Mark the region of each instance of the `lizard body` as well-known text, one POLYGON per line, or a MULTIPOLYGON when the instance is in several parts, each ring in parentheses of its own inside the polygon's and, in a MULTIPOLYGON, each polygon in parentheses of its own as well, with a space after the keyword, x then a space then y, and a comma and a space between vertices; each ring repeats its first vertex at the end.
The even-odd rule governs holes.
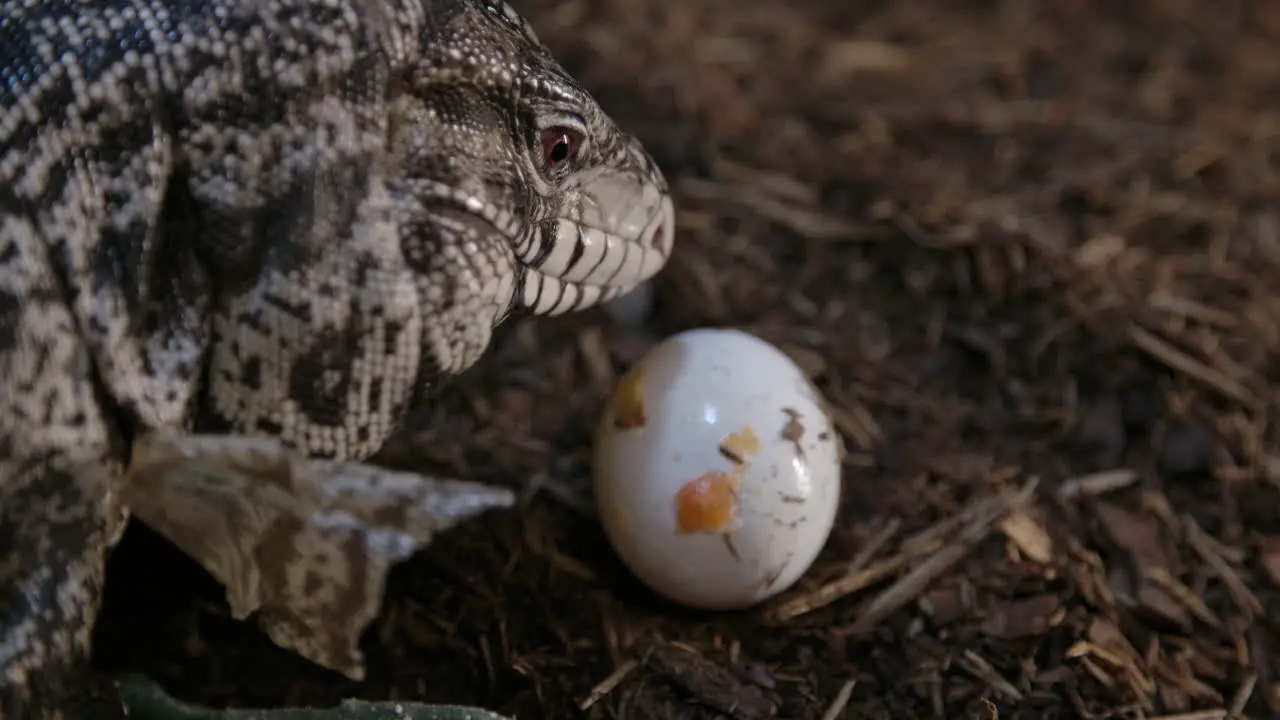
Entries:
POLYGON ((673 239, 671 203, 663 175, 634 138, 622 132, 558 64, 510 6, 495 0, 0 0, 0 717, 60 717, 83 672, 107 555, 129 515, 116 493, 132 436, 149 429, 272 437, 314 459, 359 460, 371 456, 437 381, 466 370, 485 350, 494 327, 512 314, 557 314, 609 300, 654 275, 667 262, 673 239))

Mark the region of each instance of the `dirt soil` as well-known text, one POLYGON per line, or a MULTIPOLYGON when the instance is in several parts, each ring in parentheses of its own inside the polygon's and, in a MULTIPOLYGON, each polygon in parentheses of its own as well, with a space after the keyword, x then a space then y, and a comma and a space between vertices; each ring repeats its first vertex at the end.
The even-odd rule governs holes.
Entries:
POLYGON ((1133 0, 871 2, 856 0, 529 0, 520 5, 548 44, 621 123, 642 137, 669 174, 677 196, 678 249, 643 318, 597 312, 506 327, 490 356, 416 423, 386 462, 520 487, 522 504, 452 532, 394 572, 385 611, 365 637, 371 677, 355 684, 276 649, 250 625, 228 620, 220 589, 162 542, 135 526, 115 557, 99 636, 100 668, 146 670, 179 696, 216 705, 334 704, 346 695, 475 704, 523 718, 1211 718, 1280 716, 1280 458, 1275 414, 1280 332, 1280 1, 1133 0), (827 396, 848 449, 839 522, 821 558, 795 587, 762 610, 730 615, 697 614, 662 603, 630 577, 608 547, 589 502, 589 437, 613 380, 659 337, 704 324, 740 326, 788 349, 827 396))

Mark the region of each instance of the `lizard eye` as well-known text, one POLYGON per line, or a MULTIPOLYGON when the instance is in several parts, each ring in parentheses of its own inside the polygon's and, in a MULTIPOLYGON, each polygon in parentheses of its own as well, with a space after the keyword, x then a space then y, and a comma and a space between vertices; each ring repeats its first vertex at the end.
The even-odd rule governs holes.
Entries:
POLYGON ((573 128, 563 127, 555 127, 542 130, 540 138, 544 164, 548 170, 556 170, 568 162, 573 158, 581 144, 583 137, 581 133, 573 128))

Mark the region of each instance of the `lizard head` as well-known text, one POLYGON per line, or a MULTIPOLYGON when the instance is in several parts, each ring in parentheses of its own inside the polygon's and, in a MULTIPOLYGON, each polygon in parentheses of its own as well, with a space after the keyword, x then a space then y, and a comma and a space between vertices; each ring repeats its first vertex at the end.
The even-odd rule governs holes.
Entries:
MULTIPOLYGON (((396 134, 401 172, 417 180, 415 196, 430 212, 433 230, 423 244, 447 243, 483 260, 470 274, 489 293, 482 314, 492 308, 494 325, 511 313, 557 314, 589 307, 621 295, 656 274, 668 261, 674 237, 672 202, 664 175, 636 138, 622 131, 594 100, 558 63, 515 11, 501 0, 468 0, 464 2, 425 2, 424 48, 420 60, 409 68, 396 134)), ((439 248, 422 247, 424 253, 440 252, 439 248)), ((475 307, 474 296, 463 303, 475 307)))
MULTIPOLYGON (((271 204, 270 226, 242 241, 242 223, 203 223, 217 231, 203 260, 219 284, 207 371, 208 427, 270 434, 317 457, 363 458, 378 450, 410 407, 438 382, 470 368, 485 352, 499 323, 512 314, 557 314, 587 307, 621 295, 662 270, 673 245, 673 209, 666 179, 638 141, 618 127, 503 0, 296 0, 278 3, 232 3, 265 38, 278 27, 296 28, 303 36, 277 48, 307 59, 266 105, 284 107, 304 120, 283 126, 291 170, 312 168, 314 176, 274 190, 284 199, 271 204), (267 235, 275 240, 261 256, 230 251, 267 235), (360 23, 361 36, 351 36, 351 22, 360 23), (319 14, 326 22, 298 22, 319 14)), ((230 187, 252 196, 267 181, 257 168, 270 162, 225 162, 212 152, 199 190, 216 209, 230 187)), ((225 129, 224 107, 210 103, 210 127, 225 129)))

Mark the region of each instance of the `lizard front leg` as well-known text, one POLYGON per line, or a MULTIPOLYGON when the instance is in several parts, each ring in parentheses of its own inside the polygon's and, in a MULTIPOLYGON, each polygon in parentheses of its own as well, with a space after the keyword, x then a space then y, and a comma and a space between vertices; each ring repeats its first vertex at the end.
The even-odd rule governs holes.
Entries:
POLYGON ((75 458, 72 454, 51 452, 24 459, 0 462, 0 547, 6 549, 0 555, 0 716, 18 718, 57 718, 70 708, 90 702, 87 680, 90 636, 99 605, 106 555, 123 525, 112 486, 117 468, 100 457, 75 458))
POLYGON ((58 717, 84 692, 90 635, 98 607, 106 555, 125 524, 116 491, 121 456, 94 383, 89 350, 80 335, 33 223, 11 206, 0 206, 0 716, 28 718, 58 717))

